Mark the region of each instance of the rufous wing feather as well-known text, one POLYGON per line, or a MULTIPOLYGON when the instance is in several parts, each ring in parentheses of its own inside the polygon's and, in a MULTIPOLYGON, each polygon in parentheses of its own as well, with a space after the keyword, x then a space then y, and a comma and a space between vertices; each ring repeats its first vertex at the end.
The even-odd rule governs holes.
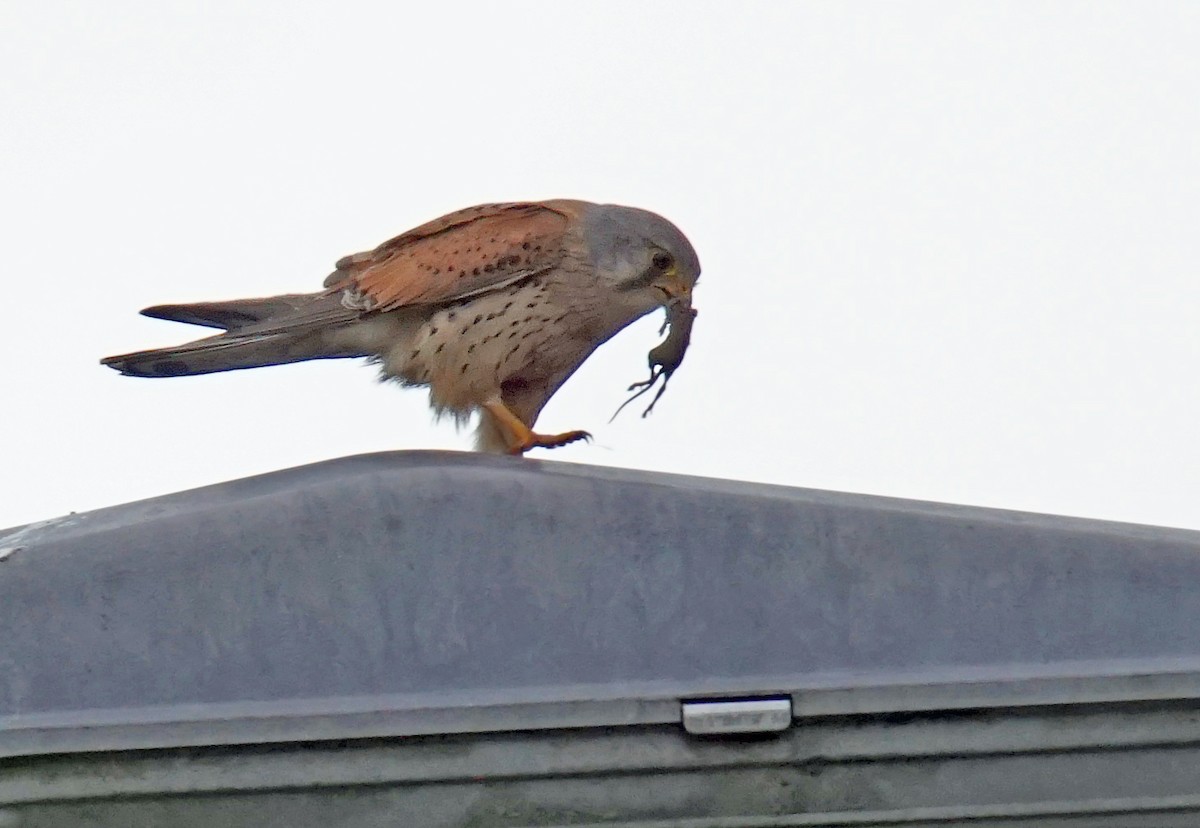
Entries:
POLYGON ((372 251, 343 258, 324 285, 332 291, 348 290, 361 300, 365 309, 384 311, 406 306, 449 302, 495 289, 550 267, 561 261, 563 238, 571 218, 569 203, 548 202, 481 205, 448 215, 389 240, 372 251))

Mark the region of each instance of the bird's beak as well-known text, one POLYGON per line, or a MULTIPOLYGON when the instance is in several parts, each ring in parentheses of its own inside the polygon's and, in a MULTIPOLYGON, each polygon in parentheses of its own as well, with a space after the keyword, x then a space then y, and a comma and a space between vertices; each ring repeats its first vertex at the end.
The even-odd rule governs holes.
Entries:
POLYGON ((692 287, 679 273, 677 269, 673 268, 668 272, 663 274, 661 278, 654 284, 663 294, 663 304, 665 308, 681 304, 685 307, 690 307, 691 303, 692 287))

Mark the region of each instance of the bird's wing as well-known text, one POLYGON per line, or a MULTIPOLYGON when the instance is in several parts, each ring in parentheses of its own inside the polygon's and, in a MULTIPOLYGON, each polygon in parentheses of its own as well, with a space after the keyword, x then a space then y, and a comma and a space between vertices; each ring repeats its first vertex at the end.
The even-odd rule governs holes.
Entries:
POLYGON ((565 235, 573 216, 569 202, 485 204, 454 212, 391 239, 371 251, 342 258, 324 284, 332 292, 346 292, 348 304, 363 310, 382 311, 406 306, 445 303, 494 290, 554 266, 561 260, 565 235))

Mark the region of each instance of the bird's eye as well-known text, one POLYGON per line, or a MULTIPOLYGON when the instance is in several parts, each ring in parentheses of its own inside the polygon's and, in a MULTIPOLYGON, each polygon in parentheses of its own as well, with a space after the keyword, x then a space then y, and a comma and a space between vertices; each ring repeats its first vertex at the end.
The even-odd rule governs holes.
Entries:
POLYGON ((652 263, 655 268, 660 271, 666 271, 670 269, 674 262, 672 257, 668 253, 660 252, 655 254, 652 260, 652 263))

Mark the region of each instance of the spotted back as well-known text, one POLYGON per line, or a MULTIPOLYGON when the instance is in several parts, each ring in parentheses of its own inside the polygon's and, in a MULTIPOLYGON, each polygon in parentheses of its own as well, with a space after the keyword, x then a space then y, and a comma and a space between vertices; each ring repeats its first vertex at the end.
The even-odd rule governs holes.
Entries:
POLYGON ((342 258, 324 284, 331 291, 346 291, 349 302, 363 310, 389 310, 405 306, 446 303, 494 290, 556 265, 562 258, 564 237, 573 216, 568 204, 523 202, 481 205, 454 212, 393 238, 373 250, 342 258))

